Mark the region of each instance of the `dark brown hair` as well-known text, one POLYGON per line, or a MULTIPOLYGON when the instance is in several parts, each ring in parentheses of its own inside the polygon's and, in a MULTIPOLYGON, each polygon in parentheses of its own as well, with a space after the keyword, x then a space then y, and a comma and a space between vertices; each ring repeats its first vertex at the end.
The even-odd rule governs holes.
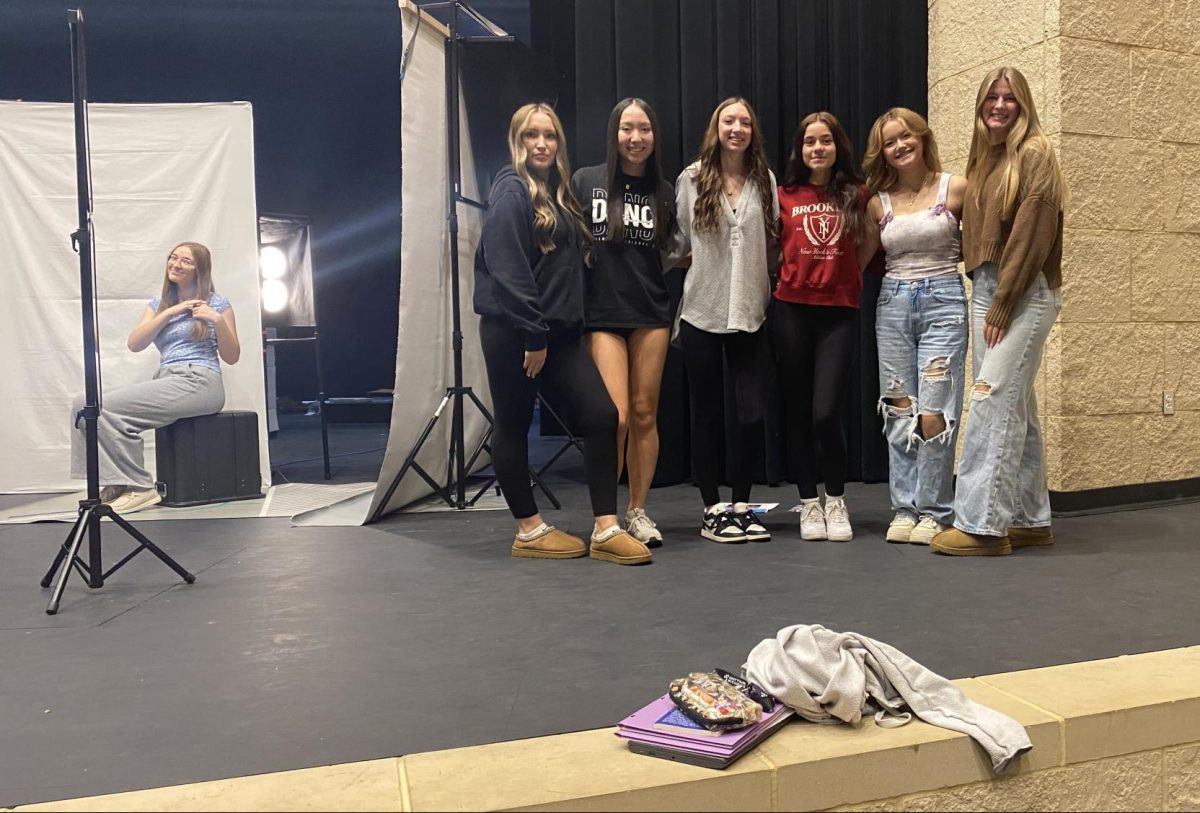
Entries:
POLYGON ((841 210, 848 231, 856 241, 863 236, 865 225, 865 216, 861 188, 863 180, 849 137, 836 117, 829 112, 820 111, 808 115, 800 123, 794 135, 792 151, 787 162, 782 186, 792 189, 808 183, 812 172, 803 160, 803 145, 806 132, 811 125, 818 122, 824 123, 829 129, 833 137, 836 153, 834 166, 829 179, 823 190, 825 196, 841 210))

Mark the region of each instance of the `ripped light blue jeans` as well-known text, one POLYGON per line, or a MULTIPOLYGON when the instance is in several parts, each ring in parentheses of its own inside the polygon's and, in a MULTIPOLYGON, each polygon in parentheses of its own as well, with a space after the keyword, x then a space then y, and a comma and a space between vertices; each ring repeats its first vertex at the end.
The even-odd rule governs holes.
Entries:
POLYGON ((998 267, 993 263, 985 263, 972 274, 972 338, 975 385, 972 390, 957 481, 955 503, 955 527, 972 534, 1004 536, 1010 527, 1048 527, 1051 517, 1045 472, 1043 435, 1038 416, 1034 385, 1045 342, 1062 306, 1061 289, 1049 290, 1045 277, 1039 273, 1017 307, 1005 335, 995 347, 987 348, 983 337, 984 319, 997 287, 998 267))
POLYGON ((953 464, 964 393, 964 371, 967 348, 967 308, 961 275, 954 273, 913 281, 884 278, 877 303, 876 329, 879 364, 880 396, 879 407, 889 448, 889 483, 893 510, 916 519, 926 515, 946 526, 952 522, 954 493, 953 464), (921 436, 918 415, 942 416, 946 429, 927 440, 921 436))

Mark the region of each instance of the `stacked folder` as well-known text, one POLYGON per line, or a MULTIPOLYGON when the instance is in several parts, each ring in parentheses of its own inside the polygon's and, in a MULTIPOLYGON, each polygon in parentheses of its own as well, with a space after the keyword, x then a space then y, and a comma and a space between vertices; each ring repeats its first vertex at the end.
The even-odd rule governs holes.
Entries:
POLYGON ((686 717, 666 694, 645 706, 618 723, 616 735, 627 740, 630 751, 705 767, 724 769, 772 733, 795 713, 792 709, 779 703, 772 712, 765 713, 759 722, 748 727, 721 732, 708 730, 686 717))

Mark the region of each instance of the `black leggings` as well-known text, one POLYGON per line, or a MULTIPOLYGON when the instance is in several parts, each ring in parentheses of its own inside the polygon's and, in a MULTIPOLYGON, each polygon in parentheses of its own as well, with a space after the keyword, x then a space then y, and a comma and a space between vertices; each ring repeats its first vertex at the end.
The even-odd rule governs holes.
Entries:
POLYGON ((720 458, 725 436, 723 419, 724 393, 723 371, 726 361, 732 375, 737 414, 738 436, 727 448, 733 502, 749 502, 751 486, 750 460, 753 450, 763 442, 763 376, 766 357, 765 336, 762 330, 751 333, 739 332, 719 334, 701 330, 681 320, 679 337, 688 378, 691 412, 691 446, 693 470, 705 507, 719 502, 720 458))
POLYGON ((495 422, 492 443, 493 466, 498 482, 513 516, 518 519, 531 517, 538 513, 530 482, 528 458, 528 434, 539 384, 544 381, 567 400, 573 432, 584 439, 586 476, 594 516, 616 515, 617 497, 617 461, 616 438, 618 415, 591 356, 583 349, 577 332, 551 333, 545 366, 536 378, 530 379, 523 370, 524 336, 499 318, 483 316, 480 323, 480 334, 493 404, 495 422))
POLYGON ((817 498, 816 475, 813 464, 816 459, 816 435, 820 440, 820 468, 827 495, 843 495, 847 473, 847 451, 844 426, 847 390, 851 370, 856 308, 797 304, 773 299, 768 323, 784 401, 788 465, 802 499, 817 498))

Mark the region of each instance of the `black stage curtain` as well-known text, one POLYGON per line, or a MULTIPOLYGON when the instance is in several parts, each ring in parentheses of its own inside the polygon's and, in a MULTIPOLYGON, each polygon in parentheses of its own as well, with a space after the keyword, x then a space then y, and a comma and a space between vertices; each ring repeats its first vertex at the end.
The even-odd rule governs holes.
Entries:
MULTIPOLYGON (((568 133, 573 166, 603 162, 605 124, 613 103, 626 96, 641 96, 654 106, 660 121, 659 154, 671 179, 695 156, 714 105, 727 96, 743 95, 755 105, 773 168, 781 177, 797 122, 812 110, 830 110, 842 121, 860 155, 871 123, 886 108, 901 104, 924 114, 927 107, 927 6, 924 0, 574 0, 534 0, 531 26, 534 49, 545 71, 560 82, 556 101, 568 133)), ((872 482, 887 480, 887 454, 876 407, 878 394, 874 312, 880 277, 870 269, 864 286, 851 406, 847 422, 851 479, 872 482)), ((656 485, 689 479, 687 399, 682 361, 673 349, 664 378, 659 420, 662 442, 656 485)), ((776 483, 786 479, 781 404, 768 419, 760 481, 776 483)), ((677 298, 682 287, 682 272, 674 271, 671 288, 677 298)), ((779 405, 777 381, 766 384, 779 405)))

